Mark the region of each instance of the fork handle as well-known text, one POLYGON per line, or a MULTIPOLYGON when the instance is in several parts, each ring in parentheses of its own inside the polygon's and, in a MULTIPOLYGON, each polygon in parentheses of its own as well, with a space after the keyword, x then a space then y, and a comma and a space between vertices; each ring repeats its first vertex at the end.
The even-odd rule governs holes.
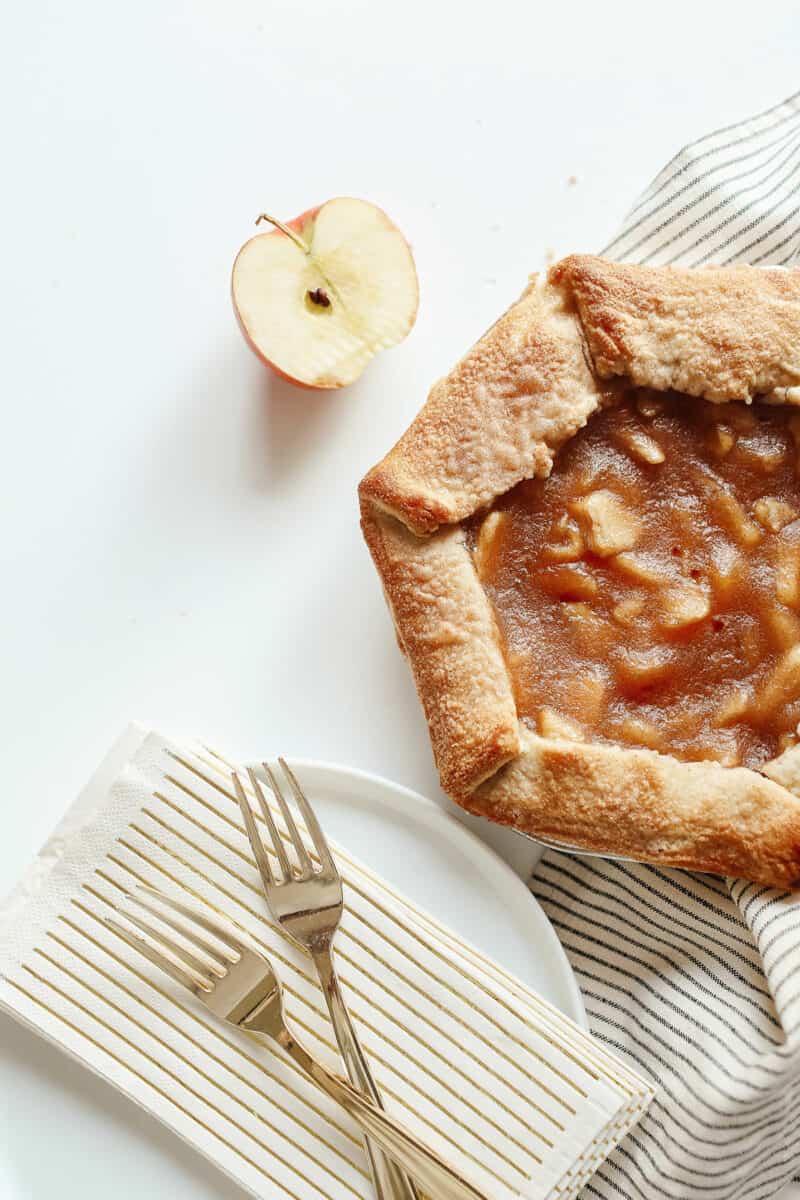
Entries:
MULTIPOLYGON (((461 1177, 456 1170, 400 1123, 383 1111, 349 1084, 315 1060, 305 1048, 284 1028, 274 1036, 282 1047, 321 1090, 342 1107, 379 1146, 388 1155, 406 1171, 415 1177, 424 1193, 438 1200, 487 1200, 486 1195, 461 1177)), ((267 1035, 255 1033, 258 1038, 267 1035)))
MULTIPOLYGON (((330 941, 311 948, 311 953, 324 993, 339 1049, 351 1083, 362 1093, 369 1097, 377 1108, 383 1109, 383 1103, 361 1047, 342 994, 332 958, 332 947, 330 941)), ((373 1180, 378 1200, 421 1200, 413 1179, 375 1145, 368 1135, 365 1140, 373 1180)))

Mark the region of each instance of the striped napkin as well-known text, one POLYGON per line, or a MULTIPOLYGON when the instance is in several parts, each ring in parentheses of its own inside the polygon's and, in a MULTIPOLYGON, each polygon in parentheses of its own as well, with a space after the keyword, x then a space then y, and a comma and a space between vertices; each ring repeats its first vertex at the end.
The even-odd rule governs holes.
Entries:
MULTIPOLYGON (((659 1094, 635 1132, 631 1133, 585 1189, 586 1197, 697 1200, 760 1200, 774 1195, 800 1171, 800 896, 736 880, 547 852, 530 884, 557 930, 579 980, 593 1033, 637 1070, 659 1083, 659 1094)), ((800 93, 769 111, 716 132, 683 149, 654 180, 603 254, 623 261, 694 265, 735 263, 800 265, 800 93)))
MULTIPOLYGON (((213 1019, 199 1003, 121 941, 102 921, 124 891, 141 882, 183 891, 236 921, 267 951, 285 985, 288 1020, 311 1050, 334 1070, 339 1063, 323 998, 307 959, 270 923, 230 779, 231 764, 203 747, 188 748, 134 727, 123 736, 0 912, 0 1005, 148 1109, 255 1196, 305 1200, 365 1200, 373 1194, 358 1129, 284 1055, 213 1019)), ((572 1198, 643 1112, 653 1091, 624 1063, 513 977, 399 895, 343 850, 333 847, 344 879, 346 909, 337 939, 337 957, 343 988, 388 1108, 493 1200, 572 1198)))

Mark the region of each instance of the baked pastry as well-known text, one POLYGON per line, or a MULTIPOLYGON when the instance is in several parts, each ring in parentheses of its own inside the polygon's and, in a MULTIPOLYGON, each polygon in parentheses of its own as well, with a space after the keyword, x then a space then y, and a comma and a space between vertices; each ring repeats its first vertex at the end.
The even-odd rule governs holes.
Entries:
POLYGON ((527 833, 598 851, 787 886, 800 878, 800 271, 747 267, 680 269, 622 265, 589 256, 571 256, 532 284, 444 380, 436 384, 410 429, 360 483, 362 525, 426 713, 442 786, 461 806, 527 833))

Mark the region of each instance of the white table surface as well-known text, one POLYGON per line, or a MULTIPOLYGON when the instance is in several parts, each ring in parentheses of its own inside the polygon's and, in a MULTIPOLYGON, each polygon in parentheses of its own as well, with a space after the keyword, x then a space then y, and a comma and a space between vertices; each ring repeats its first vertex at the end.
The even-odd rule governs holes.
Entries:
MULTIPOLYGON (((240 756, 274 751, 352 763, 438 796, 423 720, 357 526, 355 483, 407 424, 431 384, 509 303, 549 254, 601 248, 638 192, 683 142, 780 101, 798 87, 795 3, 764 0, 741 20, 728 3, 558 5, 354 1, 319 3, 145 0, 133 5, 42 0, 7 10, 0 50, 3 446, 0 506, 4 828, 0 846, 0 892, 5 892, 129 717, 140 717, 172 732, 199 733, 240 756), (376 360, 359 383, 339 394, 300 392, 271 376, 245 347, 231 311, 228 286, 231 261, 263 207, 287 218, 338 193, 368 197, 385 207, 414 244, 421 284, 420 318, 406 343, 376 360)), ((117 1200, 142 1194, 220 1198, 231 1190, 180 1146, 30 1038, 3 1025, 0 1049, 23 1092, 1 1104, 35 1103, 37 1078, 47 1076, 108 1112, 109 1140, 86 1161, 86 1178, 113 1177, 117 1200), (116 1168, 125 1148, 143 1157, 135 1175, 116 1168), (160 1144, 149 1176, 144 1144, 160 1144)), ((524 871, 534 851, 500 832, 491 838, 524 871)), ((60 1182, 63 1197, 88 1193, 82 1180, 60 1182)))

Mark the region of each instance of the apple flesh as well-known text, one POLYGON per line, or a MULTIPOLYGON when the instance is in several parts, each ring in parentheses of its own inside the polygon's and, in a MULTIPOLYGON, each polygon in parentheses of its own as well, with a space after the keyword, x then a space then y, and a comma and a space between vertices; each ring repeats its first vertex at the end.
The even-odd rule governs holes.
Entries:
POLYGON ((268 216, 263 218, 278 226, 274 231, 254 236, 240 250, 233 266, 232 285, 233 304, 246 339, 262 360, 292 382, 311 388, 339 388, 357 379, 374 353, 402 342, 414 324, 418 306, 418 280, 411 250, 403 235, 380 208, 363 200, 341 197, 310 210, 285 225, 268 216))

